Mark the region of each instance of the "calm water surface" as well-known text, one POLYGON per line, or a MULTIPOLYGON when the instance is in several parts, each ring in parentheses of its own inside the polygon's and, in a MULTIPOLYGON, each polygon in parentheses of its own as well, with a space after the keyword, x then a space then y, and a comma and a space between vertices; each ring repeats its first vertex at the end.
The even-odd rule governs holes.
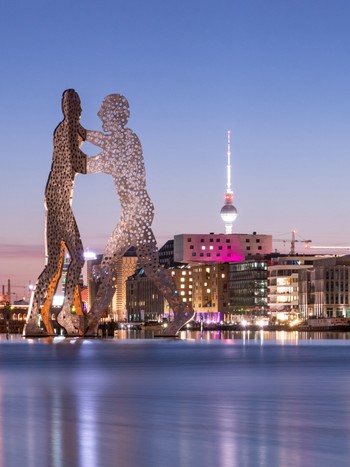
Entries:
POLYGON ((144 339, 126 339, 132 336, 126 332, 117 339, 94 340, 58 339, 49 341, 11 340, 0 339, 0 467, 24 466, 29 467, 94 467, 98 466, 143 467, 276 467, 341 467, 350 465, 350 337, 346 333, 324 336, 320 334, 306 335, 294 333, 233 333, 182 334, 183 340, 144 339))

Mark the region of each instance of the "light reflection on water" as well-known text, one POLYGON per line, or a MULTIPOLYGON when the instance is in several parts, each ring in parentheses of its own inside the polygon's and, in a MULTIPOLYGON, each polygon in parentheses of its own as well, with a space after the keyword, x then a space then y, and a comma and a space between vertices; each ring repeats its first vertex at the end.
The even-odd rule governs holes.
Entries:
POLYGON ((195 467, 199 466, 238 467, 310 467, 347 466, 350 453, 350 375, 349 371, 350 343, 345 333, 334 335, 335 339, 323 340, 314 333, 313 338, 294 333, 274 334, 246 331, 240 334, 189 334, 180 336, 185 340, 145 339, 107 339, 102 340, 60 339, 35 341, 1 340, 0 348, 0 467, 24 466, 81 467, 109 466, 134 467, 195 467))

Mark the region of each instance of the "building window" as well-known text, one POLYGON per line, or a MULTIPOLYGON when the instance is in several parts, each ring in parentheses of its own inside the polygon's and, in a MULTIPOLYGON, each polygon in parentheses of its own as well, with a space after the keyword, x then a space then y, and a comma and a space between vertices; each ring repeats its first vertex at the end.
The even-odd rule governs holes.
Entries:
POLYGON ((226 239, 226 243, 230 243, 230 239, 226 239))
POLYGON ((258 246, 258 250, 262 250, 262 246, 258 246))
POLYGON ((192 252, 192 257, 195 257, 196 255, 196 253, 194 252, 192 252))
POLYGON ((213 238, 210 238, 210 242, 213 242, 214 241, 213 238))
POLYGON ((256 239, 256 243, 260 243, 260 239, 256 239))
POLYGON ((217 237, 216 242, 220 242, 220 239, 218 238, 217 237))
POLYGON ((248 243, 250 242, 250 239, 247 239, 245 240, 247 244, 248 243))
POLYGON ((200 239, 200 242, 203 243, 204 243, 204 239, 200 239))
POLYGON ((211 253, 207 253, 207 257, 210 257, 211 255, 211 253))
POLYGON ((246 249, 247 250, 249 251, 250 250, 250 246, 247 246, 246 249))
POLYGON ((202 253, 200 253, 200 257, 203 257, 205 255, 202 253))
POLYGON ((219 250, 222 250, 223 247, 221 246, 219 246, 219 250))
POLYGON ((190 242, 193 240, 191 238, 187 238, 187 241, 190 242))
POLYGON ((190 248, 191 250, 195 248, 194 247, 193 245, 190 245, 190 248))

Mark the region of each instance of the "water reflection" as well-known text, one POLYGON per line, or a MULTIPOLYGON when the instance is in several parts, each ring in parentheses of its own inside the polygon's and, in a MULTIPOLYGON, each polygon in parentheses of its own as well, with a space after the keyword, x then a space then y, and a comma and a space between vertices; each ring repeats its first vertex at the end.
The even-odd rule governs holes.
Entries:
POLYGON ((109 466, 146 467, 229 467, 233 466, 310 467, 347 466, 350 453, 350 376, 348 369, 350 346, 348 338, 324 340, 302 338, 300 333, 269 334, 264 331, 253 332, 248 330, 240 334, 233 333, 187 334, 187 340, 115 339, 93 340, 74 339, 7 342, 0 345, 0 467, 24 466, 81 467, 109 466))

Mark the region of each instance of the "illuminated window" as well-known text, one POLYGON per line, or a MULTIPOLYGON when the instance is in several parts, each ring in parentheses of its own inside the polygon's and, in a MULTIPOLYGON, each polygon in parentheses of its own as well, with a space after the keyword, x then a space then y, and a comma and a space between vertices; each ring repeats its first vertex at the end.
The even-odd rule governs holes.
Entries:
POLYGON ((184 296, 186 294, 184 293, 186 292, 182 291, 180 292, 181 296, 184 296))
POLYGON ((181 282, 185 282, 185 278, 182 277, 180 280, 181 282))
POLYGON ((204 245, 200 248, 203 250, 207 249, 206 248, 204 245))
POLYGON ((181 289, 184 289, 185 288, 185 284, 181 284, 181 289))
POLYGON ((182 271, 182 274, 183 276, 187 274, 186 271, 182 271))
POLYGON ((225 274, 221 274, 221 278, 225 278, 225 274))
POLYGON ((213 250, 213 246, 212 245, 208 248, 211 250, 213 250))
POLYGON ((206 272, 209 273, 210 273, 210 268, 206 268, 206 272))
POLYGON ((210 293, 210 290, 212 289, 208 288, 207 291, 207 293, 210 293))

